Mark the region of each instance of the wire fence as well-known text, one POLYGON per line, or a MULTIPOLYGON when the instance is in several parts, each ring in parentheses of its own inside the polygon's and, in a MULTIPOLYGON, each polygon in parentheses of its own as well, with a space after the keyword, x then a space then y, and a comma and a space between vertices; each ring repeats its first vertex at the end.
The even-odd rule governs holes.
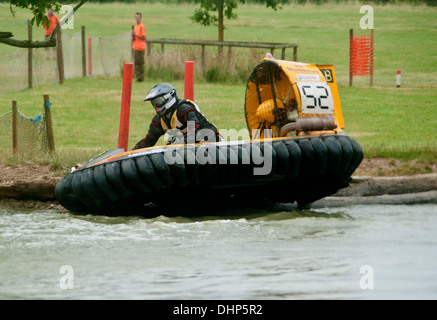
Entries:
MULTIPOLYGON (((64 79, 69 79, 92 75, 122 75, 124 62, 133 62, 130 31, 114 36, 93 36, 86 34, 84 25, 77 33, 60 32, 57 36, 57 48, 20 48, 9 54, 0 54, 0 93, 15 91, 43 84, 63 83, 64 79)), ((180 79, 184 73, 183 69, 184 61, 190 60, 197 61, 196 68, 196 73, 201 75, 208 81, 216 81, 227 80, 246 81, 252 69, 269 50, 272 54, 277 49, 278 58, 284 59, 290 58, 296 61, 298 45, 293 43, 261 43, 223 42, 175 39, 153 39, 147 38, 147 53, 145 64, 145 75, 151 77, 158 75, 180 79), (292 48, 294 51, 288 51, 286 56, 286 48, 292 48), (171 47, 164 50, 164 45, 171 47)), ((31 27, 28 23, 29 34, 32 34, 31 27)))
POLYGON ((42 110, 42 113, 33 117, 29 117, 20 112, 17 106, 17 101, 12 101, 12 110, 0 116, 0 149, 9 151, 14 154, 21 153, 36 153, 41 152, 46 153, 55 151, 51 115, 51 105, 48 95, 44 95, 44 106, 42 110))
MULTIPOLYGON (((29 87, 29 83, 35 85, 59 83, 60 79, 58 63, 58 56, 56 48, 35 48, 31 50, 32 59, 31 72, 29 72, 29 49, 25 48, 20 48, 11 53, 0 55, 0 93, 5 92, 18 91, 29 87)), ((131 41, 130 31, 122 34, 110 37, 93 37, 86 35, 88 47, 87 48, 87 65, 92 68, 87 68, 87 75, 115 75, 120 74, 120 61, 130 61, 131 57, 130 41, 131 41)), ((72 34, 66 33, 62 33, 63 79, 70 79, 83 76, 82 31, 72 34)))
POLYGON ((15 146, 17 152, 23 151, 30 152, 37 152, 43 148, 44 132, 44 127, 41 114, 34 117, 28 117, 17 110, 16 120, 16 132, 14 132, 13 125, 14 111, 10 111, 0 117, 0 147, 3 149, 12 151, 15 146), (14 137, 15 133, 17 137, 14 137))

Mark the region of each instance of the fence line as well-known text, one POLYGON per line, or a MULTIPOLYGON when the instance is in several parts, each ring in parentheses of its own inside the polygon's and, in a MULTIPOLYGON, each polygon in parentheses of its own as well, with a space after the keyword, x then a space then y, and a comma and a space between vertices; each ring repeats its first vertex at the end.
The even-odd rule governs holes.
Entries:
POLYGON ((43 95, 44 105, 43 115, 38 115, 32 118, 24 116, 18 109, 16 100, 12 100, 12 110, 6 114, 0 115, 0 148, 11 146, 13 154, 16 154, 20 152, 27 153, 34 151, 42 151, 45 153, 54 153, 55 151, 54 137, 51 114, 51 104, 48 95, 43 95))
MULTIPOLYGON (((104 37, 96 37, 99 41, 92 41, 90 36, 86 42, 85 28, 83 25, 80 31, 74 34, 64 33, 57 35, 58 43, 56 48, 21 48, 11 54, 0 55, 0 92, 9 92, 33 87, 37 83, 63 83, 64 79, 92 75, 107 75, 120 74, 120 63, 129 61, 133 62, 130 31, 119 35, 104 37), (54 51, 54 61, 50 61, 49 52, 54 51), (86 69, 88 59, 88 75, 86 69), (90 70, 93 65, 95 70, 90 70)), ((158 38, 160 39, 147 38, 147 54, 149 58, 152 51, 152 44, 160 44, 161 52, 164 53, 165 45, 188 45, 201 47, 201 70, 205 72, 205 63, 206 57, 205 50, 206 46, 215 46, 219 48, 228 47, 230 57, 232 48, 264 48, 269 50, 273 55, 275 50, 281 50, 281 59, 285 61, 286 49, 293 48, 293 60, 297 62, 297 53, 298 43, 273 43, 218 41, 173 39, 158 38)), ((32 41, 32 26, 28 22, 28 38, 32 41)))
POLYGON ((193 40, 171 39, 159 38, 161 39, 153 39, 147 38, 147 53, 149 57, 152 50, 152 43, 161 44, 161 52, 164 53, 164 45, 167 44, 195 45, 201 45, 201 60, 202 70, 205 70, 205 46, 228 47, 230 51, 232 47, 261 48, 270 49, 270 52, 273 56, 275 49, 281 49, 281 59, 285 61, 285 53, 287 48, 293 48, 293 60, 297 62, 297 52, 298 44, 294 43, 269 43, 247 42, 216 41, 193 40))

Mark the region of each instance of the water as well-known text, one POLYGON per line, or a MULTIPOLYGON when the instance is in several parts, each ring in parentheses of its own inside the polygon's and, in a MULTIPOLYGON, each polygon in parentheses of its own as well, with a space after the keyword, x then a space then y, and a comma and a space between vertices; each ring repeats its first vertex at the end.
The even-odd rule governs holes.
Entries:
POLYGON ((294 211, 248 213, 238 217, 168 218, 162 216, 152 219, 133 217, 115 218, 85 215, 74 215, 54 210, 24 212, 0 209, 0 299, 252 299, 437 299, 437 204, 409 206, 399 205, 375 205, 328 208, 300 212, 294 211))

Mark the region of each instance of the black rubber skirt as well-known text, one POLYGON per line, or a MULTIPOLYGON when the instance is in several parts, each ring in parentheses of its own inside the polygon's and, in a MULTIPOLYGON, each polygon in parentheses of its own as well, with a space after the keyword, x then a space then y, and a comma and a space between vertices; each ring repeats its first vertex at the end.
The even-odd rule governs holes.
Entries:
POLYGON ((356 140, 345 135, 331 135, 327 136, 300 138, 285 138, 261 141, 226 142, 197 145, 183 145, 148 148, 112 155, 98 157, 84 167, 65 176, 56 186, 56 197, 60 204, 72 212, 79 213, 106 215, 139 215, 151 217, 161 214, 169 216, 186 216, 207 215, 213 210, 228 203, 245 203, 254 205, 262 201, 289 203, 296 202, 300 207, 335 193, 340 189, 348 186, 351 176, 363 159, 363 150, 356 140))

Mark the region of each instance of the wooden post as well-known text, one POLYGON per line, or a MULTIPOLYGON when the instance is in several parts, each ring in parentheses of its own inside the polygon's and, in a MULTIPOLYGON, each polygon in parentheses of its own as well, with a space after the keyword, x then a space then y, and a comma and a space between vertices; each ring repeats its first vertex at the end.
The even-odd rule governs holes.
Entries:
POLYGON ((232 46, 228 46, 228 55, 227 62, 229 66, 231 64, 232 56, 232 46))
POLYGON ((297 47, 293 47, 293 59, 294 61, 298 61, 297 58, 298 60, 297 53, 297 47))
MULTIPOLYGON (((33 53, 32 48, 28 48, 28 88, 32 88, 33 86, 33 53)), ((28 20, 28 36, 29 42, 32 42, 32 25, 30 24, 30 20, 28 20)))
POLYGON ((12 101, 12 144, 13 154, 15 155, 18 151, 18 118, 17 101, 12 101))
POLYGON ((281 55, 281 59, 284 60, 285 60, 285 52, 286 48, 284 46, 282 49, 281 55))
POLYGON ((43 95, 44 103, 44 117, 46 133, 47 140, 48 150, 50 153, 54 153, 55 151, 54 137, 53 130, 51 112, 51 104, 49 99, 49 95, 43 95))
POLYGON ((205 46, 203 43, 201 46, 201 61, 202 73, 206 72, 205 71, 205 46))
POLYGON ((59 28, 57 32, 57 60, 59 79, 59 83, 62 84, 64 83, 65 76, 64 75, 64 62, 63 58, 62 39, 62 35, 61 28, 59 28))
POLYGON ((85 31, 85 26, 81 26, 81 37, 82 55, 82 73, 83 77, 85 77, 87 76, 86 65, 86 50, 85 31))
POLYGON ((223 46, 219 45, 218 48, 218 54, 217 59, 220 65, 222 63, 223 51, 223 46))
POLYGON ((148 43, 146 38, 147 50, 147 56, 150 57, 152 45, 149 41, 148 43))
POLYGON ((350 56, 349 73, 349 86, 352 86, 353 84, 352 66, 352 53, 353 35, 353 29, 350 29, 350 56))

